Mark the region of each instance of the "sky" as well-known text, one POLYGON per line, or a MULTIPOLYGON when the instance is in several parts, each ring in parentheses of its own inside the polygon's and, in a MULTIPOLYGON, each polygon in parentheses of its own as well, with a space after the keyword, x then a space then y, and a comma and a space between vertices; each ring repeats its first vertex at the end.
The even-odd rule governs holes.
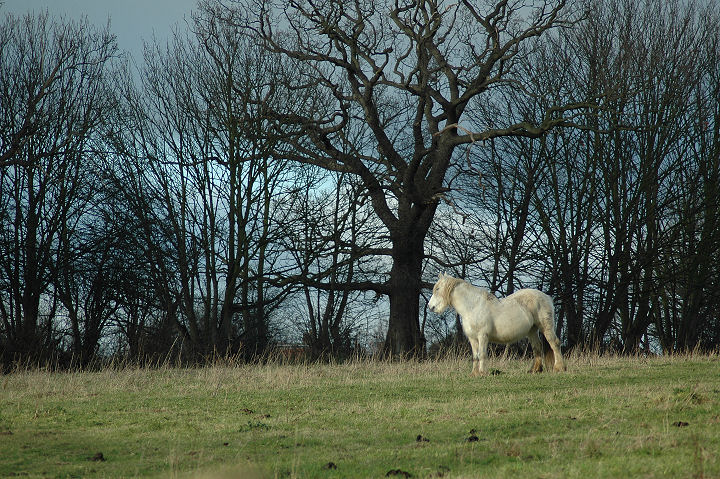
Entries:
POLYGON ((70 19, 78 19, 85 14, 91 24, 102 28, 110 18, 110 31, 116 35, 119 49, 132 54, 136 61, 142 62, 143 41, 152 41, 153 35, 162 43, 170 37, 173 27, 177 26, 182 29, 186 27, 185 18, 190 19, 190 14, 198 0, 0 0, 0 19, 8 13, 23 15, 29 11, 40 12, 47 9, 53 17, 62 15, 70 19))

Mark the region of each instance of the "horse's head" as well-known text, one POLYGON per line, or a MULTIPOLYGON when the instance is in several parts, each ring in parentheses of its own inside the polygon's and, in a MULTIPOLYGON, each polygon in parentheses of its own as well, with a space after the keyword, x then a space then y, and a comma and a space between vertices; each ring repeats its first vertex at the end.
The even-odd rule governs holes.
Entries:
POLYGON ((433 288, 433 293, 428 304, 430 311, 440 314, 451 304, 450 297, 453 287, 457 284, 458 280, 442 273, 441 272, 433 288))

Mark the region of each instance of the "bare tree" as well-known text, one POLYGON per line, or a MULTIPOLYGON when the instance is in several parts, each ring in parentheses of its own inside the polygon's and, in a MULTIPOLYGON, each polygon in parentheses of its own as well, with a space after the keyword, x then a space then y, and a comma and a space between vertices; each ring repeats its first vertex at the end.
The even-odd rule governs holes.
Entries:
POLYGON ((720 269, 715 259, 720 251, 720 225, 716 214, 720 205, 720 71, 720 12, 710 4, 705 7, 695 6, 697 16, 690 25, 692 29, 702 33, 702 40, 696 47, 694 80, 684 95, 683 152, 678 170, 671 183, 672 202, 665 223, 673 229, 661 254, 658 274, 665 280, 657 302, 657 311, 653 319, 657 337, 664 351, 682 351, 696 348, 713 349, 720 343, 720 324, 718 310, 720 295, 715 285, 720 277, 720 269))
MULTIPOLYGON (((716 247, 716 222, 699 211, 717 204, 713 180, 716 170, 713 153, 713 74, 717 43, 717 13, 712 4, 650 1, 640 2, 620 1, 594 2, 588 9, 584 20, 572 28, 545 35, 523 59, 527 82, 545 94, 530 96, 513 90, 504 97, 511 118, 532 118, 556 104, 565 104, 579 97, 604 99, 600 106, 589 108, 573 129, 557 129, 538 139, 520 137, 496 139, 488 147, 470 150, 468 164, 456 161, 463 187, 454 191, 455 203, 468 219, 483 218, 485 227, 477 229, 482 248, 491 260, 486 262, 484 282, 493 289, 513 290, 520 283, 544 288, 556 297, 558 324, 568 347, 601 346, 631 351, 652 346, 654 334, 664 349, 685 348, 708 343, 705 325, 713 323, 713 315, 698 313, 712 302, 713 262, 706 259, 716 247), (699 274, 685 277, 685 267, 699 274), (685 333, 690 339, 688 345, 681 345, 685 333)), ((494 101, 468 111, 477 124, 487 122, 503 114, 494 101)))
POLYGON ((46 13, 17 18, 9 14, 0 26, 0 35, 3 39, 0 61, 0 201, 2 208, 0 219, 0 316, 7 360, 14 355, 44 355, 59 341, 55 313, 58 307, 58 291, 52 290, 61 272, 71 268, 81 253, 82 231, 97 194, 93 181, 95 177, 95 147, 107 116, 113 107, 113 95, 109 95, 107 77, 111 75, 112 61, 117 54, 114 37, 105 29, 95 30, 86 22, 52 21, 46 13))
POLYGON ((362 250, 372 249, 378 228, 367 206, 363 191, 352 177, 342 173, 328 173, 316 167, 307 167, 308 181, 293 196, 283 228, 286 232, 282 243, 292 261, 287 261, 296 290, 297 308, 304 320, 294 320, 295 326, 301 334, 303 343, 308 346, 310 358, 346 357, 354 350, 359 326, 358 317, 367 317, 368 313, 362 292, 345 287, 363 278, 377 274, 378 267, 367 260, 373 257, 362 255, 362 250), (333 287, 325 289, 301 278, 311 278, 330 270, 326 281, 333 287))
MULTIPOLYGON (((170 318, 186 351, 196 356, 239 352, 252 355, 263 351, 271 339, 269 316, 288 291, 268 284, 282 252, 273 246, 276 232, 273 218, 282 206, 285 193, 292 188, 292 168, 270 156, 269 150, 272 140, 264 109, 276 101, 272 88, 275 63, 262 60, 258 47, 225 23, 219 23, 208 3, 193 15, 191 35, 178 34, 166 47, 156 44, 146 50, 146 66, 142 73, 143 91, 137 98, 130 90, 126 95, 135 119, 135 125, 119 140, 126 156, 136 165, 126 172, 128 178, 136 177, 143 188, 137 188, 155 208, 146 223, 163 225, 163 242, 171 247, 157 249, 158 273, 172 288, 163 294, 178 313, 170 318), (172 260, 164 256, 170 250, 172 260)), ((150 230, 144 239, 152 243, 156 238, 150 230)))
POLYGON ((632 2, 609 3, 603 11, 604 25, 616 29, 621 40, 619 50, 612 57, 619 59, 608 71, 617 71, 614 82, 620 77, 628 89, 614 103, 612 112, 604 119, 615 130, 600 147, 598 167, 602 179, 598 199, 598 210, 601 214, 605 249, 602 291, 604 292, 593 330, 596 340, 601 341, 613 328, 624 349, 632 351, 638 348, 643 337, 660 313, 660 297, 666 284, 673 280, 662 273, 677 230, 670 220, 678 198, 675 186, 683 175, 685 158, 692 143, 685 141, 694 122, 690 100, 703 74, 701 53, 715 29, 703 27, 700 22, 702 14, 697 5, 678 2, 650 2, 638 5, 632 2))
MULTIPOLYGON (((712 131, 710 92, 704 80, 712 77, 708 53, 715 48, 717 13, 710 7, 692 3, 608 1, 594 3, 584 22, 558 36, 548 36, 528 58, 528 75, 547 96, 514 100, 525 116, 569 100, 582 91, 586 97, 604 96, 603 106, 584 115, 579 129, 559 129, 537 140, 507 139, 498 142, 497 154, 479 155, 486 162, 484 182, 491 194, 482 207, 497 214, 497 227, 488 234, 488 248, 505 261, 502 272, 519 266, 518 274, 534 284, 545 283, 558 302, 558 326, 563 326, 567 346, 609 346, 631 352, 648 346, 654 328, 670 336, 690 318, 703 317, 696 314, 712 278, 712 267, 702 268, 690 258, 708 258, 692 251, 713 251, 715 224, 698 213, 706 201, 714 205, 713 188, 700 192, 714 171, 708 131, 712 131), (680 282, 681 263, 702 273, 680 282), (527 209, 520 193, 531 191, 533 208, 527 209), (681 311, 691 305, 695 313, 685 316, 681 311), (707 131, 698 130, 701 117, 707 131), (518 251, 516 241, 527 247, 518 251), (705 237, 700 247, 696 237, 705 237)), ((512 284, 510 273, 499 276, 508 289, 512 284)), ((664 337, 660 343, 675 345, 674 338, 664 337)))

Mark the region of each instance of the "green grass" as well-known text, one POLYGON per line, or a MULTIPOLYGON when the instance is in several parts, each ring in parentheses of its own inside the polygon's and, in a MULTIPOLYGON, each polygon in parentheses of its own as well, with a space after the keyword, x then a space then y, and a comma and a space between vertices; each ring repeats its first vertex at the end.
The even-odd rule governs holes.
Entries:
POLYGON ((568 359, 568 373, 532 375, 525 373, 530 361, 494 359, 490 365, 502 374, 472 379, 469 359, 420 362, 359 362, 337 365, 271 365, 182 369, 129 369, 63 373, 23 371, 0 377, 0 477, 384 477, 392 470, 395 476, 463 478, 478 477, 581 478, 614 477, 720 478, 720 382, 720 359, 717 355, 664 358, 604 358, 584 356, 568 359), (101 452, 105 461, 92 460, 101 452))

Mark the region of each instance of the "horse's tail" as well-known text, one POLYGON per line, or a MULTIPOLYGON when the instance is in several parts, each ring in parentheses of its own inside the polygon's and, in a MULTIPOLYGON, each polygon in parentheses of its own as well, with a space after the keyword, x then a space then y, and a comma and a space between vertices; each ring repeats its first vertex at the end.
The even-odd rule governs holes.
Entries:
MULTIPOLYGON (((553 301, 549 296, 543 294, 544 298, 539 313, 540 317, 540 321, 545 323, 546 326, 553 334, 556 326, 555 319, 555 313, 553 301)), ((548 341, 544 332, 541 332, 540 336, 543 350, 544 368, 547 371, 551 371, 554 369, 555 361, 555 355, 553 350, 548 341)))
POLYGON ((551 347, 544 334, 540 333, 539 335, 542 343, 544 366, 544 371, 552 371, 555 363, 555 359, 553 350, 551 347))

